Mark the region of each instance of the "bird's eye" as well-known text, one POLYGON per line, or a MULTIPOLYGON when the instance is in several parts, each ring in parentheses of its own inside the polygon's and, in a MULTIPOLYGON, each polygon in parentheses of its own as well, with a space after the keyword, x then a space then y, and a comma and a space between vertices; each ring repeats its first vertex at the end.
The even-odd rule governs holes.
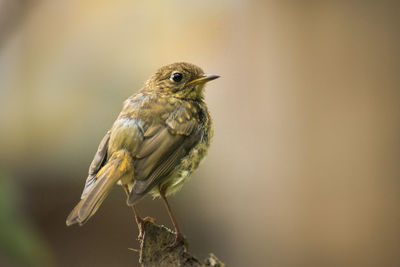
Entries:
POLYGON ((175 72, 177 73, 173 73, 170 78, 171 80, 178 83, 179 82, 182 80, 183 76, 181 73, 175 72))

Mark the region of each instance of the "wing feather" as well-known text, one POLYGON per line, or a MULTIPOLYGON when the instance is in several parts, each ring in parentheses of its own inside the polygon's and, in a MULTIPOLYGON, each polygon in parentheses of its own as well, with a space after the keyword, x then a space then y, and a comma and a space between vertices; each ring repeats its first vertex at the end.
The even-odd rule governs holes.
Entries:
POLYGON ((97 179, 96 174, 105 163, 107 159, 107 154, 108 146, 110 138, 110 131, 108 131, 100 143, 97 151, 93 159, 89 168, 88 174, 83 191, 81 197, 81 199, 85 198, 90 190, 97 179))
POLYGON ((135 183, 128 201, 130 205, 136 202, 156 185, 165 178, 179 165, 181 161, 188 153, 200 140, 203 134, 203 129, 196 120, 177 121, 176 113, 168 118, 164 125, 160 125, 152 128, 152 135, 144 139, 134 158, 134 167, 135 183))

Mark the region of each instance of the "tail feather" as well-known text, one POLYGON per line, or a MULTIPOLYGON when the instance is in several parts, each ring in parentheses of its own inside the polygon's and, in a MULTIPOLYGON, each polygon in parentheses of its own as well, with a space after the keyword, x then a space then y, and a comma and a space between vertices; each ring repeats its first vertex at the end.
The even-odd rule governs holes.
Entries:
POLYGON ((74 208, 71 212, 67 218, 66 223, 67 226, 74 225, 72 224, 81 223, 79 222, 80 220, 78 214, 79 211, 82 205, 83 201, 81 200, 74 208))
POLYGON ((132 190, 130 193, 130 194, 127 200, 127 205, 130 206, 134 205, 140 201, 146 194, 144 193, 136 193, 132 190))
POLYGON ((140 200, 146 196, 149 191, 148 189, 149 187, 149 181, 147 180, 135 180, 130 192, 129 196, 127 200, 127 205, 131 206, 137 204, 140 200))
POLYGON ((98 209, 108 194, 113 185, 116 181, 103 176, 103 177, 99 178, 96 184, 88 194, 86 198, 82 199, 73 210, 68 217, 66 223, 67 225, 71 225, 75 223, 79 223, 81 225, 85 223, 98 209))
POLYGON ((77 223, 81 225, 85 223, 91 216, 93 216, 109 193, 114 184, 125 175, 131 175, 132 169, 130 157, 128 152, 122 150, 113 154, 110 159, 102 169, 97 173, 96 177, 98 178, 84 198, 76 205, 67 218, 66 222, 67 226, 77 223))

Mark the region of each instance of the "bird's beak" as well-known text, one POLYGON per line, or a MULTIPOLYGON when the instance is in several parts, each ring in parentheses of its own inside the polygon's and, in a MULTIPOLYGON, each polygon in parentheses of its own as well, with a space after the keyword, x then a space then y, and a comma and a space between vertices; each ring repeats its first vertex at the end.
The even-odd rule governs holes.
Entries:
POLYGON ((196 84, 203 84, 212 80, 216 79, 220 77, 219 75, 207 74, 203 74, 201 77, 191 81, 188 83, 187 84, 187 85, 196 84))

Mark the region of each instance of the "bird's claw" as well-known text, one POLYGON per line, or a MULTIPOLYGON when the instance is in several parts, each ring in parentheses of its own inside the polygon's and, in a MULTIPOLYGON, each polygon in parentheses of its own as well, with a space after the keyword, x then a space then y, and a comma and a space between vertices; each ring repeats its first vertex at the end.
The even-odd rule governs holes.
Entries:
POLYGON ((142 218, 138 216, 137 218, 136 216, 136 220, 139 230, 138 240, 142 240, 144 236, 145 230, 145 223, 148 222, 155 223, 155 219, 151 217, 146 217, 142 219, 142 218))

